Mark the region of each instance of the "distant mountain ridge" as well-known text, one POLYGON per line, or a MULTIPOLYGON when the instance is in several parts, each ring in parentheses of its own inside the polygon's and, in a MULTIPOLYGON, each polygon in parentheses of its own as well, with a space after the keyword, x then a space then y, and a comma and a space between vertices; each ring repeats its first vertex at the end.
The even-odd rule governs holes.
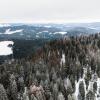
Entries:
POLYGON ((100 22, 96 22, 94 23, 76 23, 60 24, 29 24, 19 23, 15 24, 17 23, 13 24, 15 23, 0 24, 0 38, 9 39, 26 39, 31 40, 43 38, 49 39, 56 38, 61 38, 65 36, 75 36, 83 34, 93 34, 99 32, 100 32, 100 22), (6 34, 4 33, 9 32, 6 34))

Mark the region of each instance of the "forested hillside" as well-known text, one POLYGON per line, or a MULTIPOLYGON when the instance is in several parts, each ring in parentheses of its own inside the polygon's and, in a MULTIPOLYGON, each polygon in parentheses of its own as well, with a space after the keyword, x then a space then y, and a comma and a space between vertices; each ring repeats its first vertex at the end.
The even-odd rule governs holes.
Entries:
POLYGON ((4 63, 4 64, 0 65, 0 100, 100 100, 100 34, 94 34, 96 35, 82 36, 84 35, 77 37, 66 37, 62 39, 50 41, 46 43, 45 44, 41 49, 37 50, 37 52, 29 57, 28 59, 23 59, 25 58, 18 60, 9 60, 4 63))

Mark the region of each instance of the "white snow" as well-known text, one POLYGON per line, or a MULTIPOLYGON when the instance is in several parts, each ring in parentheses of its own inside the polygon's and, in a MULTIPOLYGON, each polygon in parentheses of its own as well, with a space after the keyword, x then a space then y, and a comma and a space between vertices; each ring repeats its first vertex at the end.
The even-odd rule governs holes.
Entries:
POLYGON ((88 92, 89 90, 93 92, 93 83, 95 82, 89 81, 88 92))
POLYGON ((75 82, 76 86, 75 93, 74 93, 76 97, 76 100, 78 100, 79 89, 79 85, 82 80, 84 84, 85 93, 85 97, 88 91, 86 89, 85 78, 84 80, 85 76, 86 72, 87 74, 87 68, 84 68, 84 70, 83 77, 79 79, 78 83, 76 80, 75 82))
POLYGON ((98 28, 92 27, 87 27, 90 29, 96 30, 98 28))
POLYGON ((7 29, 4 33, 0 33, 1 34, 11 34, 18 33, 23 31, 23 29, 12 31, 10 30, 12 29, 7 29))
POLYGON ((76 87, 75 91, 75 95, 77 99, 78 100, 79 89, 79 85, 82 80, 83 79, 79 79, 78 83, 76 80, 75 83, 76 87))
POLYGON ((64 35, 68 33, 66 32, 56 32, 52 34, 60 34, 64 35))
POLYGON ((43 32, 39 32, 36 34, 41 34, 43 32))
POLYGON ((38 32, 37 34, 48 33, 48 31, 40 31, 42 32, 38 32))
POLYGON ((8 27, 12 25, 9 24, 0 24, 0 27, 8 27))
POLYGON ((52 35, 54 33, 51 32, 48 34, 52 35))
POLYGON ((12 48, 10 47, 7 46, 11 44, 12 45, 15 43, 12 41, 1 41, 0 44, 0 55, 9 55, 13 53, 12 48))
POLYGON ((63 64, 65 64, 65 54, 62 54, 61 63, 60 61, 61 66, 63 64))
POLYGON ((36 38, 39 38, 39 35, 36 35, 36 38))
POLYGON ((43 27, 50 28, 52 27, 50 25, 47 25, 43 27))
POLYGON ((96 100, 100 100, 100 78, 98 78, 97 81, 97 89, 96 100), (97 99, 97 94, 99 97, 97 99))
POLYGON ((85 93, 85 97, 86 97, 86 93, 87 94, 89 90, 92 91, 93 91, 93 86, 94 82, 97 82, 97 90, 95 94, 96 100, 100 100, 100 97, 96 97, 99 96, 100 96, 100 77, 99 79, 96 73, 92 75, 92 77, 90 81, 89 80, 89 85, 87 91, 86 89, 85 78, 84 80, 85 76, 85 75, 87 72, 87 68, 84 68, 84 73, 82 78, 80 78, 78 82, 76 80, 75 82, 76 86, 75 93, 74 93, 76 97, 76 100, 78 100, 78 97, 77 97, 79 93, 79 85, 82 80, 84 84, 85 93))
POLYGON ((83 80, 85 92, 85 97, 87 93, 85 81, 83 78, 80 78, 78 82, 76 80, 75 82, 76 86, 75 95, 77 99, 78 100, 79 88, 80 81, 81 83, 83 80))

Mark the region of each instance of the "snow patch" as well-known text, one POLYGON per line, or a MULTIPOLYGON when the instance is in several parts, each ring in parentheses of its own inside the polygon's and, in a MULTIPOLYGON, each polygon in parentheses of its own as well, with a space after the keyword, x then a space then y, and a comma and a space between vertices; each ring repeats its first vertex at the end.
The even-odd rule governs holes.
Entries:
POLYGON ((36 34, 36 38, 39 38, 38 34, 37 36, 36 34))
POLYGON ((0 24, 0 27, 8 27, 12 25, 9 24, 0 24))
POLYGON ((61 66, 63 64, 65 64, 65 54, 62 54, 61 63, 60 61, 61 66))
POLYGON ((23 31, 23 29, 18 30, 14 31, 11 31, 11 29, 7 29, 4 33, 0 33, 1 34, 11 34, 18 33, 23 31))
POLYGON ((43 27, 50 28, 52 27, 48 25, 47 25, 43 27))
POLYGON ((85 75, 87 72, 87 68, 83 68, 84 70, 83 77, 79 79, 78 83, 76 80, 75 83, 76 87, 75 92, 76 93, 74 93, 77 99, 78 100, 79 90, 79 86, 80 82, 83 82, 85 91, 85 97, 88 91, 86 89, 86 85, 85 81, 84 77, 85 79, 85 75))
POLYGON ((68 33, 66 32, 56 32, 52 34, 60 34, 64 35, 68 33))
POLYGON ((15 43, 12 41, 1 41, 0 44, 0 55, 9 55, 13 53, 12 48, 10 47, 7 46, 11 44, 12 45, 15 43))
POLYGON ((37 34, 48 33, 48 31, 40 31, 42 32, 38 32, 37 34))

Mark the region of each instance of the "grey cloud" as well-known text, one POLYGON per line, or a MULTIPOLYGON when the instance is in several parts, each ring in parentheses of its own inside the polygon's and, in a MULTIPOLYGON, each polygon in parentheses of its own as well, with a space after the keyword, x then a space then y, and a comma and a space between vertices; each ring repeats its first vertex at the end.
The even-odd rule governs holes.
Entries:
POLYGON ((100 5, 100 0, 0 0, 0 21, 3 22, 10 21, 16 21, 14 22, 21 21, 39 21, 46 21, 50 20, 51 21, 60 20, 64 21, 87 20, 99 20, 100 16, 100 8, 99 3, 100 5))

